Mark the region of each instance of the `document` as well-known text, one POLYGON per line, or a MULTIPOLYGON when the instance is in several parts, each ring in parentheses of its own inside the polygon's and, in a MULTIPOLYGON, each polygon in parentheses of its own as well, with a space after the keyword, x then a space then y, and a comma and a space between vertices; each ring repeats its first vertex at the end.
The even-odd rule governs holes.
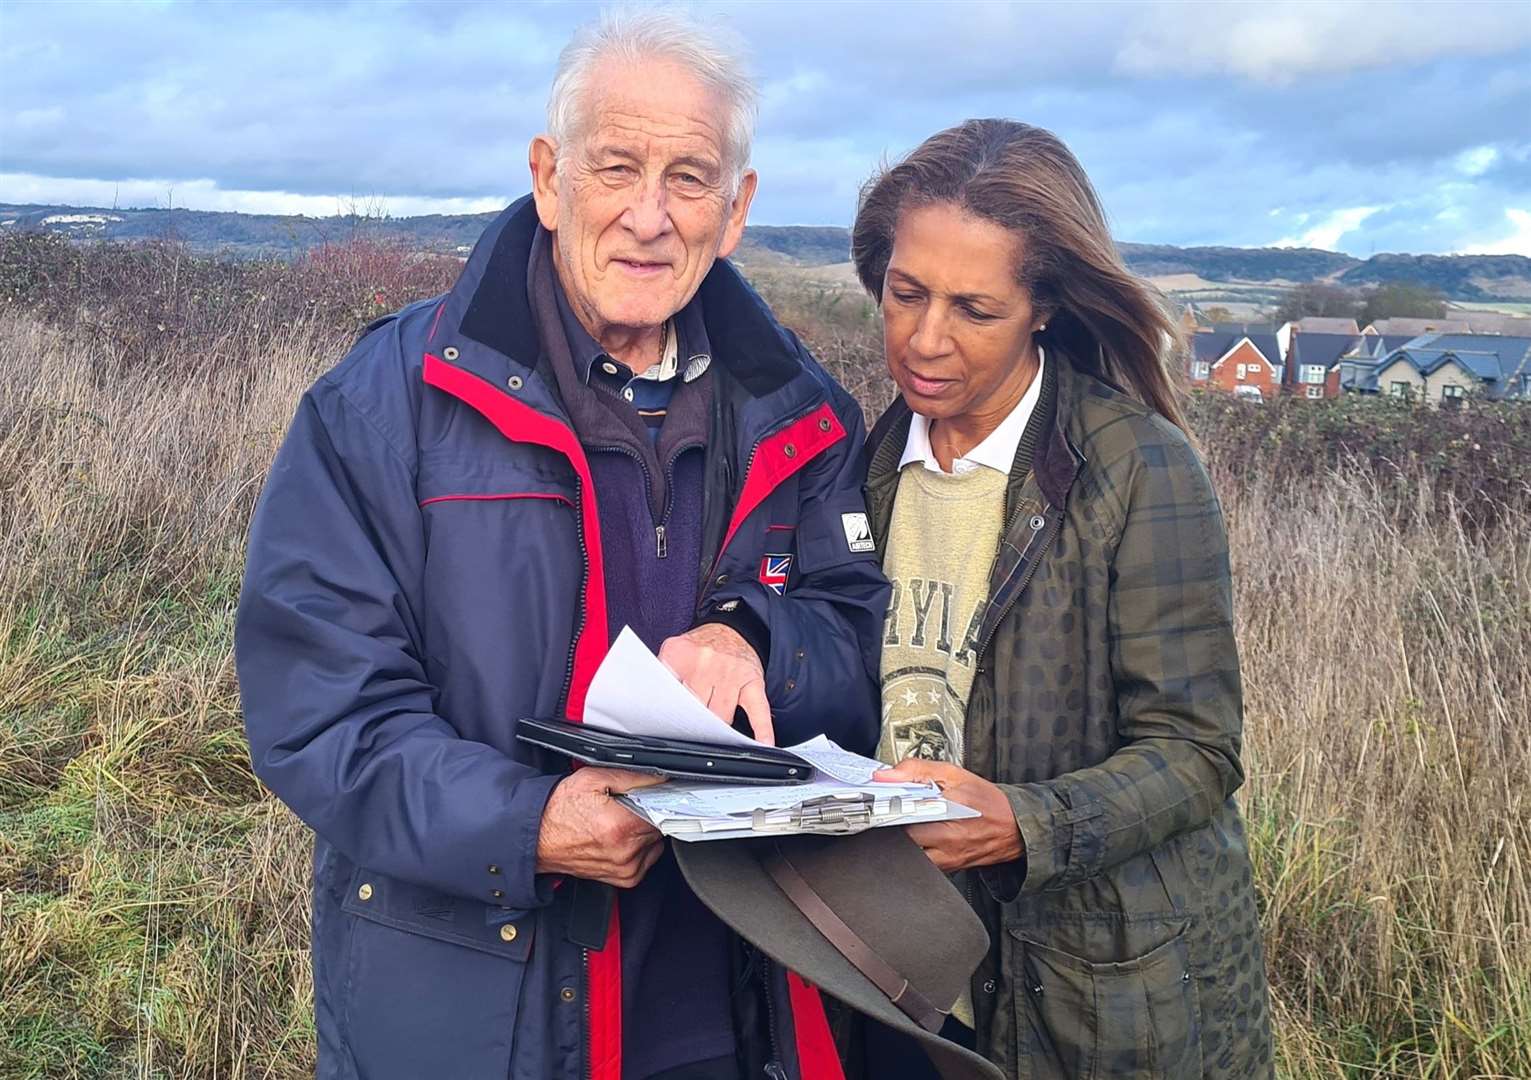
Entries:
POLYGON ((728 745, 754 745, 756 741, 719 720, 687 689, 629 627, 624 627, 597 671, 589 687, 583 717, 585 723, 623 733, 728 745))
MULTIPOLYGON (((800 833, 846 834, 873 827, 976 817, 977 811, 945 799, 934 783, 879 783, 871 778, 884 764, 845 750, 822 735, 786 749, 808 762, 816 772, 808 783, 778 786, 675 780, 618 795, 620 802, 668 836, 689 841, 800 833)), ((626 626, 591 682, 584 714, 584 722, 624 733, 732 745, 750 745, 755 742, 712 715, 626 626)))

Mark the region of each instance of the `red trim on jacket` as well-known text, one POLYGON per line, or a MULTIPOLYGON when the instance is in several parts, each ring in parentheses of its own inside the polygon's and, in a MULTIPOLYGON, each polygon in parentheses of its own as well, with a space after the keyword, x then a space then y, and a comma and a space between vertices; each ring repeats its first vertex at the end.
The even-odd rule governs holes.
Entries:
POLYGON ((595 672, 608 649, 608 641, 602 549, 594 486, 586 455, 574 432, 567 426, 496 389, 485 381, 428 353, 424 357, 424 381, 458 398, 483 414, 508 440, 545 446, 558 451, 570 460, 580 480, 582 529, 587 556, 585 591, 585 622, 575 646, 573 672, 565 711, 570 722, 582 722, 584 701, 595 672))
POLYGON ((556 501, 570 506, 574 505, 569 499, 561 495, 552 493, 524 493, 470 494, 452 494, 436 496, 420 501, 419 506, 423 507, 442 502, 455 501, 475 501, 532 500, 543 500, 556 501))
MULTIPOLYGON (((428 353, 424 356, 424 381, 473 407, 509 440, 549 447, 567 456, 580 480, 581 527, 587 555, 585 591, 585 621, 576 645, 566 713, 571 722, 582 723, 584 701, 595 672, 608 649, 607 625, 602 548, 593 479, 583 449, 571 428, 496 389, 483 380, 428 353)), ((589 1080, 621 1080, 621 944, 618 905, 614 905, 604 949, 587 952, 588 1036, 589 1080)))
POLYGON ((588 962, 589 1072, 590 1080, 622 1080, 622 983, 619 903, 613 903, 605 948, 588 952, 588 962))
POLYGON ((788 971, 787 977, 801 1077, 805 1080, 844 1080, 844 1074, 818 990, 794 972, 788 971))
POLYGON ((819 455, 845 437, 845 429, 829 404, 825 403, 759 443, 754 452, 744 484, 718 555, 719 560, 733 537, 751 513, 763 503, 776 488, 819 455))

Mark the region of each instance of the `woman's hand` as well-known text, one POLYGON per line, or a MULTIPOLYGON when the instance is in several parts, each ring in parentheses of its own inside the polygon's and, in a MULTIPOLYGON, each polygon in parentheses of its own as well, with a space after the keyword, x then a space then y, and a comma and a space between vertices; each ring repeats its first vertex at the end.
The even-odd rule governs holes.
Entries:
POLYGON ((978 811, 981 816, 962 820, 926 823, 908 827, 907 832, 938 868, 946 872, 1009 862, 1021 858, 1024 848, 1018 825, 1008 799, 999 787, 974 773, 952 764, 909 758, 874 775, 874 780, 912 782, 935 781, 945 798, 978 811))

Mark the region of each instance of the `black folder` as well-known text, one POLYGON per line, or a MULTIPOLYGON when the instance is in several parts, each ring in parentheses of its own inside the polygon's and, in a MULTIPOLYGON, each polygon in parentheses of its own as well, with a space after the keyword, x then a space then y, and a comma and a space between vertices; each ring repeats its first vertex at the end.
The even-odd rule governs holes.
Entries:
POLYGON ((520 740, 592 765, 637 770, 676 778, 710 780, 729 783, 792 784, 810 781, 815 770, 808 762, 785 750, 767 746, 739 746, 641 736, 617 732, 586 724, 576 724, 561 720, 525 718, 519 721, 515 737, 520 740))

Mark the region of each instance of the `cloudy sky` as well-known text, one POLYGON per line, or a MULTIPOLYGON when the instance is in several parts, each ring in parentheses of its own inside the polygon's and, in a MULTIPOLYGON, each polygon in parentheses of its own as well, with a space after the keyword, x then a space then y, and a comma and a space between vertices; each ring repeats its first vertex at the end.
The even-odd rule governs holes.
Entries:
MULTIPOLYGON (((1119 239, 1179 244, 1307 245, 1351 252, 1531 252, 1531 4, 1527 0, 1203 3, 788 2, 695 4, 748 41, 765 94, 754 162, 763 177, 753 221, 770 224, 848 224, 860 183, 882 158, 902 154, 932 132, 968 116, 1005 115, 1050 127, 1074 148, 1102 192, 1119 239)), ((325 214, 358 202, 396 214, 493 209, 526 190, 525 143, 538 131, 552 66, 571 29, 597 10, 580 3, 369 2, 343 3, 0 0, 0 201, 159 206, 325 214)))

